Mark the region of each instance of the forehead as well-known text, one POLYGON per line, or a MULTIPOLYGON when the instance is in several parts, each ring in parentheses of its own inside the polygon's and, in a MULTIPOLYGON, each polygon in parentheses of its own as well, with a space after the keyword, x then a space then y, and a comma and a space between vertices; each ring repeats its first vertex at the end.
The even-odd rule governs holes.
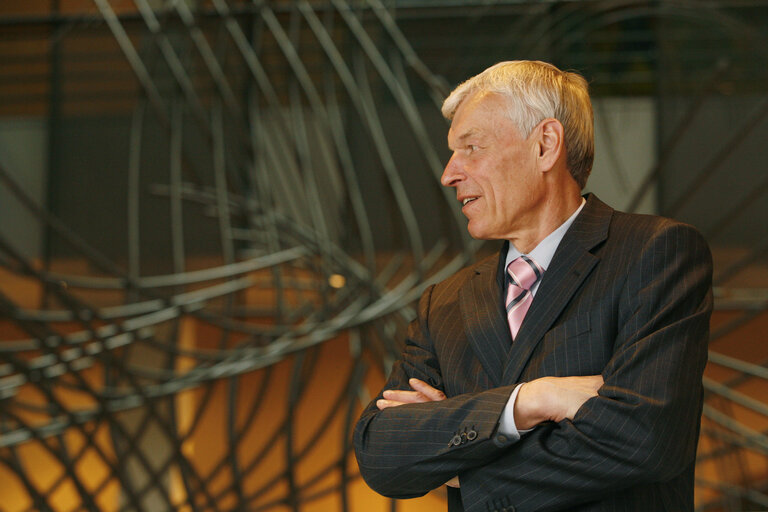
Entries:
POLYGON ((480 92, 467 97, 459 106, 455 114, 448 133, 448 145, 457 144, 468 138, 478 136, 498 136, 499 130, 513 128, 512 123, 507 114, 508 105, 506 99, 496 93, 480 92))

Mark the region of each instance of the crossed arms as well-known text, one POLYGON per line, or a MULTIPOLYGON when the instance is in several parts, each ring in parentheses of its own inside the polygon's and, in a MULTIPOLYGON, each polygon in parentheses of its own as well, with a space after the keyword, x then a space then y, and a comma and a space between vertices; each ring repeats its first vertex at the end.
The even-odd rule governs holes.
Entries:
MULTIPOLYGON (((529 430, 547 421, 559 422, 567 419, 572 420, 581 406, 589 399, 596 396, 599 388, 603 383, 602 375, 592 376, 556 377, 544 377, 522 384, 514 404, 514 413, 515 423, 518 430, 529 430)), ((413 390, 384 390, 382 399, 377 400, 376 404, 379 410, 411 403, 420 403, 445 400, 446 396, 443 392, 416 378, 410 378, 409 383, 413 390)), ((461 486, 457 475, 449 480, 446 485, 453 487, 461 486)))
POLYGON ((693 464, 701 405, 701 373, 706 360, 706 344, 711 303, 711 263, 705 243, 693 229, 672 223, 648 239, 613 299, 615 320, 611 326, 594 326, 589 337, 609 337, 612 350, 600 376, 557 378, 533 374, 521 388, 514 408, 517 429, 536 428, 516 443, 498 442, 497 424, 510 395, 518 383, 444 398, 444 370, 436 357, 428 323, 424 321, 410 333, 403 360, 395 365, 384 392, 362 415, 355 432, 355 447, 361 473, 371 487, 383 494, 399 498, 419 496, 459 476, 465 508, 473 511, 473 505, 494 496, 507 495, 519 511, 566 506, 602 498, 605 494, 652 482, 671 482, 693 464), (450 439, 463 434, 472 441, 453 446, 450 439))

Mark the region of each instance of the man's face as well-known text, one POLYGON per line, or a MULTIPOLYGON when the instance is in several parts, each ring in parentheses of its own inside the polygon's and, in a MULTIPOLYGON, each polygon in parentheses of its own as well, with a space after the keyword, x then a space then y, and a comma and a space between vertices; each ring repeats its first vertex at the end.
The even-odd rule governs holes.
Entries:
POLYGON ((442 185, 456 188, 458 200, 463 203, 462 211, 469 221, 468 230, 473 237, 479 239, 505 239, 514 240, 522 229, 535 223, 536 216, 544 204, 541 177, 536 171, 536 155, 538 148, 532 135, 524 140, 506 113, 507 104, 503 97, 493 93, 478 93, 465 99, 456 111, 448 135, 448 145, 453 154, 445 169, 441 179, 442 185))

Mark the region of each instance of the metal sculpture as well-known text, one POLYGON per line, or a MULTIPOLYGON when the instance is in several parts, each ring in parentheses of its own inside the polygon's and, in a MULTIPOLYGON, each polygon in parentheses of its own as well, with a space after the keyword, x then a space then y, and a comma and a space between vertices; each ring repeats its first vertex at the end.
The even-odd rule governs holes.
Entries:
MULTIPOLYGON (((107 243, 93 243, 63 220, 66 212, 38 206, 0 160, 0 186, 19 201, 51 242, 41 262, 22 253, 14 240, 0 236, 0 258, 6 278, 0 289, 3 334, 0 340, 0 471, 2 506, 17 510, 298 510, 316 503, 346 511, 356 508, 350 489, 357 473, 349 445, 350 428, 372 382, 377 382, 399 351, 397 341, 413 315, 410 305, 427 285, 465 265, 482 246, 468 238, 454 200, 441 186, 444 129, 438 107, 450 86, 422 60, 398 22, 396 5, 378 0, 311 2, 160 2, 93 0, 93 9, 72 15, 52 13, 70 31, 94 28, 111 39, 138 90, 128 94, 129 109, 109 105, 129 126, 125 171, 125 210, 117 213, 126 250, 119 258, 107 243), (148 218, 148 203, 165 207, 164 218, 148 218), (409 142, 407 166, 395 144, 409 142), (159 249, 150 245, 163 232, 168 240, 159 249)), ((727 407, 768 416, 766 403, 744 388, 765 385, 765 361, 749 362, 713 351, 710 360, 722 372, 708 377, 700 464, 711 468, 698 479, 700 510, 739 510, 748 504, 768 505, 768 492, 746 473, 736 482, 724 474, 768 455, 767 435, 727 407)), ((581 43, 572 33, 589 34, 627 20, 684 18, 761 42, 766 35, 714 8, 706 10, 687 2, 507 2, 478 6, 446 2, 440 15, 471 12, 475 22, 500 13, 518 16, 492 45, 514 48, 517 55, 543 57, 581 43)), ((726 286, 733 275, 765 262, 766 243, 755 242, 745 254, 717 272, 718 308, 734 312, 713 330, 713 342, 765 319, 768 298, 760 292, 726 286)), ((677 150, 688 123, 737 64, 719 61, 663 146, 658 161, 628 203, 631 210, 663 175, 668 156, 677 150)), ((692 185, 662 212, 673 216, 724 164, 734 143, 758 127, 767 110, 759 103, 732 141, 700 168, 692 185)), ((764 179, 750 195, 727 208, 708 233, 711 241, 738 219, 739 208, 765 201, 764 179)), ((58 80, 53 81, 50 114, 52 138, 63 129, 58 80)), ((466 62, 446 62, 441 74, 469 76, 466 62)), ((427 2, 399 2, 401 8, 438 15, 427 2)), ((52 37, 53 54, 67 34, 52 37)), ((66 173, 52 157, 51 172, 66 173)))

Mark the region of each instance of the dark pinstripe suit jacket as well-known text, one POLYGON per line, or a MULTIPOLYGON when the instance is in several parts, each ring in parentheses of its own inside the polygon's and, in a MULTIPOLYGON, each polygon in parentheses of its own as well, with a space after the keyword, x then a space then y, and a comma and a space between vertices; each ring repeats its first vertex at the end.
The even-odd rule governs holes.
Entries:
POLYGON ((373 489, 389 497, 418 497, 459 474, 460 492, 449 489, 449 509, 473 511, 693 511, 693 472, 702 403, 701 377, 707 356, 708 325, 712 307, 710 250, 698 232, 691 227, 665 218, 617 213, 592 195, 560 244, 514 343, 510 339, 502 304, 502 271, 498 256, 489 258, 426 290, 419 302, 418 317, 411 325, 402 358, 395 366, 384 389, 409 389, 407 378, 418 377, 445 391, 448 400, 376 410, 375 399, 363 413, 355 429, 354 443, 361 474, 373 489), (514 444, 496 432, 499 417, 515 384, 544 376, 569 376, 602 374, 605 382, 597 397, 587 400, 574 419, 540 426, 514 444))

